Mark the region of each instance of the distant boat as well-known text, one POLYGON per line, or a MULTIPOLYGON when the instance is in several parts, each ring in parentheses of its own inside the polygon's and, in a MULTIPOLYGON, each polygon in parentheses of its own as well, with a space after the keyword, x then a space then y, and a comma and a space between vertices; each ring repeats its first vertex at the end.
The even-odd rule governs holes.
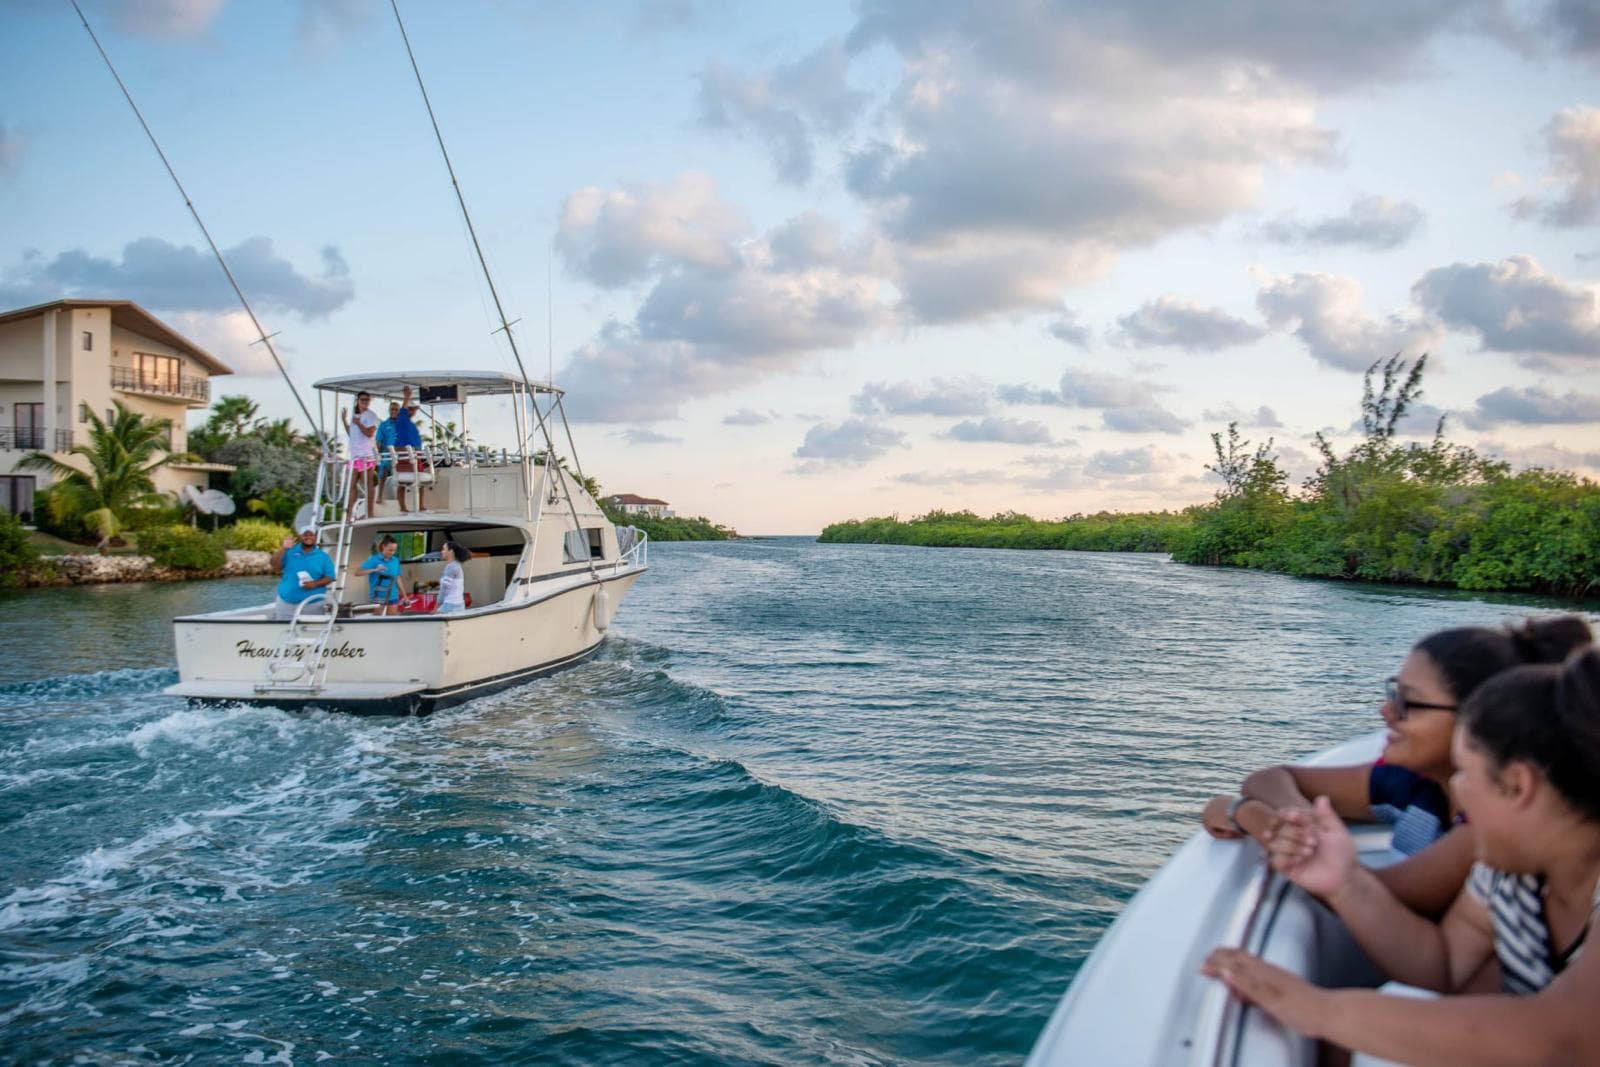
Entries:
MULTIPOLYGON (((305 600, 291 622, 273 620, 273 604, 176 618, 174 628, 180 681, 165 692, 199 701, 314 707, 369 713, 421 714, 482 695, 579 662, 599 648, 617 606, 647 566, 648 538, 634 527, 616 527, 553 450, 473 448, 386 451, 390 488, 426 487, 430 510, 405 514, 381 491, 369 512, 358 499, 354 515, 342 512, 350 480, 349 458, 325 450, 310 513, 339 576, 332 587, 305 600), (422 613, 379 616, 366 595, 366 579, 349 575, 386 532, 417 548, 401 565, 408 588, 438 580, 445 565, 438 552, 447 539, 471 550, 471 558, 462 562, 470 608, 455 614, 422 613)), ((398 396, 407 384, 421 395, 464 405, 477 396, 511 396, 518 442, 529 442, 557 416, 565 429, 561 390, 498 372, 430 371, 334 378, 315 383, 338 404, 340 395, 398 396)))
MULTIPOLYGON (((1090 1064, 1124 1067, 1315 1067, 1318 1043, 1277 1024, 1259 1010, 1239 1003, 1221 983, 1199 974, 1202 962, 1215 947, 1240 947, 1324 986, 1375 985, 1376 973, 1332 912, 1267 868, 1262 850, 1250 842, 1215 840, 1200 830, 1143 886, 1100 940, 1059 1003, 1027 1059, 1027 1067, 1063 1067, 1090 1064)), ((1331 749, 1305 762, 1328 767, 1376 760, 1384 739, 1381 731, 1331 749)), ((1364 864, 1379 865, 1392 859, 1387 827, 1363 825, 1352 828, 1364 864)))

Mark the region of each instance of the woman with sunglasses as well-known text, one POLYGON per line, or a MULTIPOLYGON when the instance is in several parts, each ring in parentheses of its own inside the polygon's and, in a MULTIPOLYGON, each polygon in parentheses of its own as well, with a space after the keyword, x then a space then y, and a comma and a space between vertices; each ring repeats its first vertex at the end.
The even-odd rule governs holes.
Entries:
POLYGON ((1477 852, 1471 878, 1440 923, 1423 919, 1400 904, 1357 860, 1354 842, 1326 800, 1319 797, 1314 812, 1287 812, 1273 845, 1274 865, 1293 881, 1330 903, 1374 961, 1396 980, 1436 992, 1462 991, 1490 962, 1498 962, 1501 993, 1422 1000, 1363 990, 1321 989, 1235 948, 1213 951, 1202 970, 1295 1031, 1359 1052, 1409 1064, 1600 1064, 1600 1029, 1593 1016, 1600 999, 1600 950, 1582 951, 1600 917, 1600 650, 1588 648, 1561 665, 1514 668, 1488 681, 1462 704, 1454 737, 1456 798, 1473 822, 1477 852))
POLYGON ((1526 620, 1521 626, 1456 628, 1433 633, 1416 644, 1386 684, 1380 711, 1389 733, 1379 762, 1343 767, 1276 766, 1251 774, 1237 796, 1217 796, 1206 807, 1202 820, 1208 832, 1219 839, 1252 835, 1266 847, 1281 811, 1310 808, 1310 797, 1327 796, 1333 811, 1344 820, 1390 823, 1394 850, 1410 858, 1381 870, 1380 879, 1400 899, 1423 915, 1436 916, 1451 904, 1470 867, 1473 846, 1470 832, 1459 826, 1448 782, 1456 769, 1450 751, 1458 707, 1479 685, 1505 670, 1519 665, 1558 662, 1574 649, 1590 643, 1593 636, 1587 621, 1575 615, 1526 620))

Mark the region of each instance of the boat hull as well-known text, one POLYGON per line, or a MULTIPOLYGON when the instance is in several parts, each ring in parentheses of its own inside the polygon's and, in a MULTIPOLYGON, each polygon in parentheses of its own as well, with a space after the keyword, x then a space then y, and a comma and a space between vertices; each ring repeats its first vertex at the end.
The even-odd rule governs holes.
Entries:
POLYGON ((321 653, 327 667, 318 690, 294 692, 266 685, 265 666, 281 655, 290 625, 247 612, 185 617, 173 621, 180 681, 165 691, 201 704, 237 703, 386 715, 420 715, 508 688, 580 663, 599 648, 605 636, 595 609, 596 592, 604 588, 607 602, 599 614, 619 603, 643 568, 542 592, 530 590, 521 600, 458 614, 340 619, 321 653))

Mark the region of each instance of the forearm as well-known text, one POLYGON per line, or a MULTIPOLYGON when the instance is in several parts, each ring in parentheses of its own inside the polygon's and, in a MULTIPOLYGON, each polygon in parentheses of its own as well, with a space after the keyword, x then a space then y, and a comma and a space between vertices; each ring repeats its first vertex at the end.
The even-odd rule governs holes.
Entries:
POLYGON ((1593 1031, 1577 1013, 1560 1011, 1542 997, 1458 996, 1427 1000, 1360 990, 1328 991, 1317 1036, 1351 1050, 1422 1067, 1499 1067, 1513 1063, 1556 1065, 1593 1063, 1597 1044, 1593 1031))
POLYGON ((1364 951, 1389 977, 1404 983, 1436 991, 1447 991, 1450 987, 1450 964, 1447 946, 1439 925, 1416 914, 1394 897, 1370 869, 1359 867, 1353 871, 1344 888, 1325 900, 1342 919, 1364 951))
POLYGON ((1299 788, 1292 774, 1287 767, 1279 766, 1254 772, 1243 781, 1240 790, 1242 795, 1262 802, 1275 809, 1290 807, 1309 807, 1310 801, 1299 788))

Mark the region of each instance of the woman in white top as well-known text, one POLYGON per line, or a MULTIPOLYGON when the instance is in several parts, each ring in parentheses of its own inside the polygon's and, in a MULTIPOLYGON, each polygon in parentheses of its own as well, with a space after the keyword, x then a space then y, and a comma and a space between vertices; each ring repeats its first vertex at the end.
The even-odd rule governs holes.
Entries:
POLYGON ((440 580, 439 601, 437 612, 441 614, 465 611, 463 561, 470 558, 470 552, 458 542, 446 540, 441 550, 442 557, 446 561, 440 580))
MULTIPOLYGON (((345 506, 347 515, 351 514, 356 496, 358 477, 362 485, 365 498, 368 503, 368 515, 372 514, 373 488, 377 460, 376 435, 380 420, 370 408, 371 396, 366 391, 357 395, 354 417, 345 422, 351 474, 350 487, 345 506)), ((341 411, 342 421, 345 414, 341 411)))
POLYGON ((1271 846, 1276 868, 1333 907, 1376 963, 1400 982, 1448 993, 1476 987, 1473 980, 1492 962, 1497 962, 1502 993, 1417 1000, 1362 990, 1321 989, 1237 949, 1217 949, 1203 969, 1290 1028, 1352 1050, 1410 1064, 1600 1064, 1600 1027, 1593 1018, 1600 1001, 1600 951, 1582 951, 1600 910, 1600 650, 1590 646, 1559 666, 1525 666, 1502 673, 1480 687, 1462 706, 1455 736, 1453 794, 1474 827, 1478 859, 1467 886, 1437 925, 1405 909, 1356 858, 1353 841, 1325 798, 1317 798, 1315 813, 1287 812, 1271 846))

